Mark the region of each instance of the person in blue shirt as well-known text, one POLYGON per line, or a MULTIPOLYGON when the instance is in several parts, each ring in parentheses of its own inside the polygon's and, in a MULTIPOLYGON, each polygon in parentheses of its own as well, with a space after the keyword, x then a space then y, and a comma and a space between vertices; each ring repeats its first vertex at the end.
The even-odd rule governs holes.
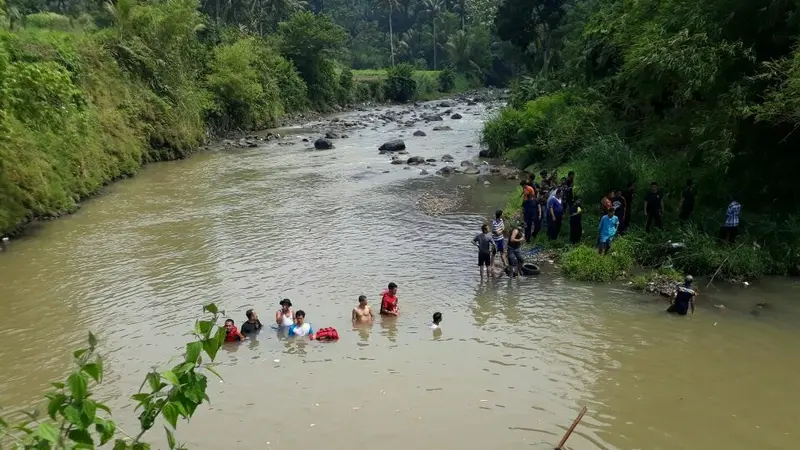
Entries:
POLYGON ((562 194, 560 189, 555 192, 554 196, 549 199, 547 203, 547 225, 548 227, 547 232, 549 240, 556 240, 560 232, 564 211, 564 207, 562 203, 562 194))
POLYGON ((603 254, 607 254, 611 247, 611 243, 617 232, 619 225, 619 219, 615 214, 614 208, 607 208, 607 214, 600 220, 599 229, 598 253, 603 254))

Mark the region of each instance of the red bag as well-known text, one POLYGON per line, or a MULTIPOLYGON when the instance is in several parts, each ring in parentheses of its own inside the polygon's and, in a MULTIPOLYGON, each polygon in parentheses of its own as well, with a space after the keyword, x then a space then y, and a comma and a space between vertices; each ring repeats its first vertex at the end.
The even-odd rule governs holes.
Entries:
POLYGON ((323 328, 317 331, 315 336, 316 340, 325 341, 335 341, 339 339, 338 333, 336 329, 331 327, 323 328))

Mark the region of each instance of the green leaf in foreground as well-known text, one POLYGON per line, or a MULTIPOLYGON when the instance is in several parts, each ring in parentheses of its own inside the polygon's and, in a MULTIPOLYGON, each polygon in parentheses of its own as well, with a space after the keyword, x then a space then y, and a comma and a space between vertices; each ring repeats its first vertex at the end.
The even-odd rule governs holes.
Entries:
POLYGON ((37 435, 46 440, 53 443, 57 442, 59 437, 59 433, 57 429, 53 425, 49 423, 43 422, 38 425, 37 430, 37 435))

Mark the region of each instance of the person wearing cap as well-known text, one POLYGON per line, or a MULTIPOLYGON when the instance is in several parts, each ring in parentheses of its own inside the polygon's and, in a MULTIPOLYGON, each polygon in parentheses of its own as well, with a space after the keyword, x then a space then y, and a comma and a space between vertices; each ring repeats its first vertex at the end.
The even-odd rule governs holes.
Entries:
POLYGON ((295 322, 295 315, 292 309, 292 302, 288 299, 284 299, 279 302, 279 304, 281 307, 276 313, 275 317, 276 323, 279 327, 288 327, 292 326, 295 322))
POLYGON ((687 314, 690 309, 692 314, 694 314, 694 299, 697 295, 697 292, 692 288, 693 278, 691 275, 686 275, 683 285, 678 285, 672 299, 671 305, 667 310, 668 313, 683 315, 687 314))

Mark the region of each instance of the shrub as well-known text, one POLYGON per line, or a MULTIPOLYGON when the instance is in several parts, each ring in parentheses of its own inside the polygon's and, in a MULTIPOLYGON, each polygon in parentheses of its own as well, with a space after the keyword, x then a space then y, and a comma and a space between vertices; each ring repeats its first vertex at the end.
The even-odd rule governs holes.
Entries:
POLYGON ((52 30, 69 31, 73 28, 71 22, 70 18, 53 12, 39 12, 41 13, 30 14, 25 17, 25 28, 36 28, 52 30))
POLYGON ((407 102, 413 98, 417 91, 417 83, 414 79, 414 67, 408 64, 403 63, 387 70, 387 78, 384 83, 385 95, 387 99, 398 102, 407 102))
POLYGON ((339 102, 344 105, 352 103, 353 96, 354 80, 352 70, 349 68, 344 68, 341 72, 339 78, 339 102))
POLYGON ((439 91, 444 92, 451 92, 455 86, 455 73, 452 67, 448 66, 443 70, 439 72, 438 79, 439 91))
POLYGON ((507 151, 516 145, 517 139, 521 125, 522 115, 520 111, 512 108, 504 108, 496 115, 486 122, 481 134, 481 141, 483 145, 487 146, 491 155, 496 157, 501 156, 507 151))
POLYGON ((438 72, 428 71, 415 71, 413 77, 416 84, 416 89, 412 99, 426 100, 427 99, 437 98, 439 92, 438 87, 438 72))
POLYGON ((648 160, 640 154, 635 152, 616 135, 603 135, 594 137, 582 147, 579 158, 575 163, 575 171, 580 174, 580 183, 576 190, 578 194, 583 196, 590 201, 597 201, 611 189, 622 189, 632 182, 641 188, 646 187, 655 177, 654 161, 648 160))
POLYGON ((579 245, 565 252, 560 259, 561 268, 564 275, 575 280, 585 281, 605 282, 615 280, 632 269, 634 261, 631 255, 631 247, 625 238, 618 238, 614 242, 611 252, 607 255, 600 255, 595 248, 585 245, 579 245))
POLYGON ((213 119, 221 129, 229 129, 236 125, 250 127, 260 122, 258 116, 261 112, 256 108, 265 92, 259 80, 259 75, 253 66, 254 46, 252 39, 238 41, 232 44, 224 44, 214 48, 214 56, 211 66, 211 72, 208 76, 208 84, 210 91, 214 94, 215 106, 213 119))

